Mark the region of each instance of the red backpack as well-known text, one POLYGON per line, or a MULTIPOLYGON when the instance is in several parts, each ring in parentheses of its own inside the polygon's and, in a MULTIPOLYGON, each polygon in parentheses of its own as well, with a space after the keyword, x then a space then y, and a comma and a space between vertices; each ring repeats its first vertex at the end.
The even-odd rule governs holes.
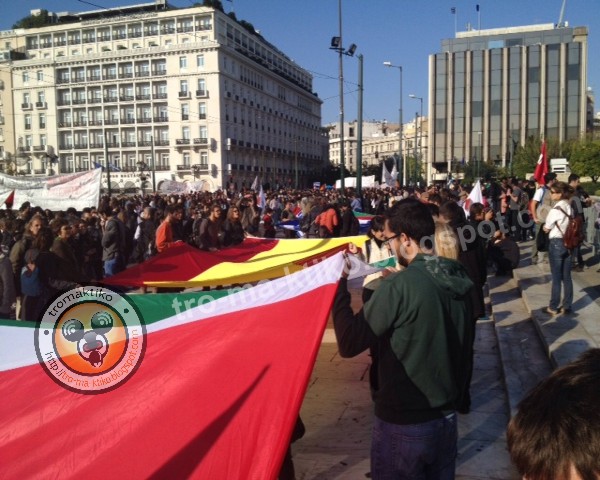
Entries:
POLYGON ((584 237, 582 216, 577 214, 573 215, 568 215, 561 207, 555 207, 559 210, 569 219, 566 230, 563 233, 557 223, 556 225, 562 233, 564 246, 568 249, 572 249, 577 247, 583 243, 584 237))

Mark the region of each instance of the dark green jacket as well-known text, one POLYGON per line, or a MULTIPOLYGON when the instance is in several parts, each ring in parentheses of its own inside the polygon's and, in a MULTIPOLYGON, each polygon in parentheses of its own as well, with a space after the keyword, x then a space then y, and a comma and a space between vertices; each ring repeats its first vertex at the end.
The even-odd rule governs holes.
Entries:
POLYGON ((389 423, 404 424, 420 423, 447 415, 454 410, 465 384, 471 357, 471 308, 469 292, 473 285, 462 265, 455 261, 434 256, 418 255, 405 270, 386 278, 363 309, 356 316, 351 311, 345 279, 341 282, 333 307, 334 325, 341 356, 346 357, 357 355, 369 347, 373 352, 376 378, 371 379, 373 398, 377 417, 389 423))

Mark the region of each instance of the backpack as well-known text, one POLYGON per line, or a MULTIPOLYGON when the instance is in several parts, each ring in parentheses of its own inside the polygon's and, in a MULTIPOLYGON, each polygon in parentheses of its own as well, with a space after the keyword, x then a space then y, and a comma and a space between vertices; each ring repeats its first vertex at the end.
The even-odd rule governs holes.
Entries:
POLYGON ((584 239, 583 224, 583 220, 581 215, 568 215, 561 207, 555 207, 559 210, 569 219, 566 230, 563 233, 557 223, 556 225, 563 235, 563 240, 564 246, 568 249, 572 249, 577 247, 582 244, 584 239))
POLYGON ((519 197, 519 210, 522 211, 527 210, 529 207, 529 195, 523 190, 522 190, 519 197))

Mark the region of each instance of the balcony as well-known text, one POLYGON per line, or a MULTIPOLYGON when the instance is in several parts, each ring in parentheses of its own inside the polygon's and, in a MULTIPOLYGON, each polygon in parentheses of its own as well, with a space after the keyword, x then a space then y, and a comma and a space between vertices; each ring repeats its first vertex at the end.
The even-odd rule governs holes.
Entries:
POLYGON ((73 127, 83 127, 87 126, 87 122, 88 121, 84 120, 73 121, 73 127))
POLYGON ((22 110, 31 110, 33 108, 33 104, 31 103, 22 103, 21 106, 22 110))
POLYGON ((135 141, 133 142, 122 142, 121 145, 124 148, 129 148, 136 147, 136 143, 135 141))
POLYGON ((59 150, 69 150, 73 148, 73 145, 71 144, 60 144, 59 146, 59 150))
POLYGON ((146 77, 150 76, 150 72, 149 70, 145 70, 143 71, 136 71, 135 76, 139 78, 140 77, 146 77))
POLYGON ((168 74, 167 73, 167 71, 165 67, 164 69, 160 69, 152 70, 152 75, 156 76, 160 76, 168 74))
POLYGON ((142 32, 140 31, 130 31, 129 34, 129 38, 138 38, 142 37, 142 32))
POLYGON ((191 165, 179 164, 176 167, 177 171, 191 171, 191 165))
POLYGON ((185 33, 192 32, 194 31, 194 27, 192 26, 180 26, 177 28, 177 32, 180 33, 185 33))
POLYGON ((72 83, 82 83, 86 82, 86 80, 85 76, 81 75, 72 78, 72 83))
POLYGON ((46 170, 44 169, 34 169, 33 173, 36 175, 42 175, 46 173, 46 170))
POLYGON ((87 100, 84 98, 76 98, 72 99, 72 104, 75 105, 81 105, 87 103, 87 100))
POLYGON ((105 125, 118 125, 119 123, 119 119, 117 118, 113 118, 109 119, 105 119, 104 122, 105 125))
POLYGON ((102 78, 101 75, 97 74, 98 75, 91 75, 88 77, 88 81, 101 81, 102 78))
POLYGON ((157 100, 160 99, 167 99, 167 93, 157 93, 153 95, 153 99, 157 100))
POLYGON ((194 173, 203 174, 209 173, 209 165, 207 164, 196 164, 192 166, 194 173))
POLYGON ((208 91, 206 90, 196 90, 196 97, 199 98, 207 97, 208 95, 208 91))
POLYGON ((60 77, 56 79, 56 84, 58 85, 62 84, 66 84, 70 83, 70 78, 68 77, 60 77))
POLYGON ((199 113, 199 119, 203 120, 207 118, 207 117, 206 113, 199 113))
POLYGON ((46 147, 45 145, 37 145, 33 146, 33 152, 38 152, 45 151, 46 147))
POLYGON ((141 147, 150 147, 152 146, 152 142, 150 141, 144 141, 140 140, 139 142, 138 140, 138 146, 141 147))
POLYGON ((108 73, 104 75, 104 80, 115 80, 117 79, 117 75, 113 73, 108 73))
POLYGON ((134 96, 136 97, 134 98, 139 101, 145 101, 153 99, 151 98, 153 97, 149 94, 142 94, 134 96))
POLYGON ((119 79, 126 79, 133 78, 133 72, 120 72, 119 75, 119 79))
POLYGON ((44 42, 40 44, 40 48, 51 48, 52 46, 52 42, 44 42))
POLYGON ((181 99, 185 99, 190 98, 190 92, 188 91, 180 91, 178 95, 179 98, 181 99))
POLYGON ((176 145, 184 146, 185 145, 190 145, 190 139, 188 138, 185 138, 181 139, 176 139, 176 145))
POLYGON ((90 98, 88 101, 88 103, 93 104, 98 103, 102 103, 102 97, 93 97, 95 98, 90 98))
POLYGON ((159 139, 155 141, 155 146, 169 146, 170 143, 168 139, 159 139))
POLYGON ((114 39, 118 40, 119 39, 123 39, 127 38, 127 36, 125 32, 114 32, 113 35, 114 39))
POLYGON ((170 166, 168 165, 156 165, 154 169, 156 171, 168 171, 170 170, 170 166))
POLYGON ((106 41, 110 41, 111 40, 111 36, 109 35, 102 35, 98 37, 98 42, 106 41))
POLYGON ((132 101, 136 98, 132 95, 120 95, 119 97, 120 101, 128 102, 131 101, 132 101))
POLYGON ((102 126, 103 124, 103 120, 101 119, 97 119, 93 120, 89 120, 88 125, 91 126, 102 126))
POLYGON ((36 104, 35 104, 37 109, 46 109, 47 107, 47 102, 36 102, 36 104))
POLYGON ((58 125, 59 128, 71 128, 72 126, 72 122, 70 121, 61 121, 63 122, 59 122, 58 125))
POLYGON ((66 40, 62 39, 58 39, 60 40, 55 40, 54 43, 55 46, 58 47, 66 46, 67 43, 66 40))
POLYGON ((88 143, 82 143, 80 144, 74 144, 73 148, 76 149, 82 150, 83 149, 87 149, 88 147, 88 143))
POLYGON ((68 40, 68 44, 71 45, 79 45, 81 43, 81 39, 79 38, 71 38, 68 40))
POLYGON ((118 101, 118 97, 116 96, 106 96, 105 98, 104 96, 104 101, 107 102, 116 102, 118 101))
POLYGON ((154 122, 161 123, 168 122, 169 120, 168 116, 160 116, 158 117, 154 117, 154 122))
POLYGON ((151 123, 152 121, 152 117, 140 117, 142 118, 138 118, 137 123, 141 124, 146 123, 151 123))
POLYGON ((193 141, 194 145, 208 145, 208 138, 202 137, 200 138, 194 138, 193 141))
POLYGON ((175 33, 175 28, 173 27, 163 27, 161 30, 161 34, 171 34, 175 33))
POLYGON ((107 148, 117 148, 119 147, 119 143, 118 141, 116 142, 107 142, 107 148))
POLYGON ((59 106, 70 106, 71 104, 71 99, 63 98, 62 99, 58 99, 57 104, 59 106))
POLYGON ((104 147, 103 143, 90 143, 89 146, 90 149, 100 149, 104 147))
POLYGON ((184 121, 190 120, 189 119, 189 114, 182 114, 181 116, 181 120, 184 121))
POLYGON ((134 118, 121 118, 120 123, 123 124, 127 125, 128 124, 134 124, 136 123, 136 119, 134 118))

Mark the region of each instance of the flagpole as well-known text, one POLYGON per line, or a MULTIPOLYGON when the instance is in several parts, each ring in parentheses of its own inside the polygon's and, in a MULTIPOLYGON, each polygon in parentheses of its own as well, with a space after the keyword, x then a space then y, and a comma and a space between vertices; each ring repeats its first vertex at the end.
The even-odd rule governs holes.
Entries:
POLYGON ((478 4, 477 3, 476 8, 478 15, 478 30, 481 30, 481 18, 480 5, 478 4))
POLYGON ((110 172, 110 166, 108 156, 108 134, 105 130, 104 135, 104 150, 105 154, 106 172, 107 177, 108 193, 109 198, 111 197, 111 193, 110 172))

